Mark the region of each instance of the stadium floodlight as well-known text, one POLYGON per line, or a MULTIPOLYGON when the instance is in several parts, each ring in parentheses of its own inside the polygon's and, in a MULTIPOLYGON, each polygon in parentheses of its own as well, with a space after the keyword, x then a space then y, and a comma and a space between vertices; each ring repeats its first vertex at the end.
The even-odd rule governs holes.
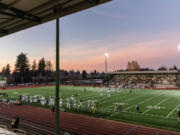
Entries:
POLYGON ((177 47, 178 51, 180 51, 180 43, 177 47))
POLYGON ((104 53, 104 55, 106 58, 110 55, 108 53, 104 53))

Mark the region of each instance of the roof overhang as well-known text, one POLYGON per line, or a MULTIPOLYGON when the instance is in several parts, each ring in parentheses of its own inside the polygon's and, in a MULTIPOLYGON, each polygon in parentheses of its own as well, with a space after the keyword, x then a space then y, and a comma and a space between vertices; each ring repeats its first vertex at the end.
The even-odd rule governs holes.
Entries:
POLYGON ((22 30, 53 20, 57 18, 63 17, 74 13, 80 11, 108 2, 112 0, 0 0, 0 37, 2 37, 22 30))
POLYGON ((109 72, 106 74, 117 75, 124 75, 127 74, 125 75, 136 74, 177 74, 178 73, 179 75, 180 72, 176 70, 170 70, 168 71, 131 71, 117 72, 109 72))

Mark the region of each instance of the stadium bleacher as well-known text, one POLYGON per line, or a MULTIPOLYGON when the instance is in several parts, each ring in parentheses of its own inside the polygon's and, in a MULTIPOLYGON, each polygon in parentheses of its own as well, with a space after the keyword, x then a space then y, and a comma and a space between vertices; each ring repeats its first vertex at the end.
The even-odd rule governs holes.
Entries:
POLYGON ((179 87, 179 84, 178 79, 180 76, 180 72, 175 70, 170 70, 172 71, 131 71, 117 72, 107 73, 113 76, 113 79, 111 81, 111 85, 113 82, 113 85, 117 84, 117 85, 121 84, 128 85, 130 84, 139 85, 150 88, 159 88, 157 87, 164 88, 175 88, 179 87))

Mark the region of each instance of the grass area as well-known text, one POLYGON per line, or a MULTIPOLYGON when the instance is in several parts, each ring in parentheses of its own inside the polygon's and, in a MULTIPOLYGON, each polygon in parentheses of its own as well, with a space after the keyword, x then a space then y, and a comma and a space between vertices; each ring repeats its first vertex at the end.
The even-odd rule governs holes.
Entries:
MULTIPOLYGON (((100 88, 85 87, 88 91, 84 92, 84 87, 62 86, 61 89, 61 97, 63 100, 63 107, 66 108, 66 99, 70 97, 77 92, 79 95, 76 100, 83 98, 83 106, 79 109, 70 109, 72 110, 66 109, 70 112, 78 113, 95 116, 118 121, 122 121, 132 123, 148 126, 171 130, 180 132, 180 120, 177 119, 177 109, 180 109, 180 91, 176 90, 148 90, 134 89, 131 95, 128 89, 121 89, 120 93, 112 92, 109 98, 107 93, 100 97, 100 88), (97 112, 96 114, 92 114, 91 108, 87 107, 87 99, 92 100, 97 100, 98 103, 97 112), (114 112, 114 103, 120 103, 125 105, 122 106, 123 112, 114 112), (140 114, 136 114, 136 107, 137 103, 140 107, 140 114)), ((30 96, 39 95, 48 97, 50 96, 54 96, 55 92, 55 87, 40 87, 38 88, 31 88, 16 90, 2 91, 8 94, 8 98, 12 99, 16 99, 20 95, 25 94, 30 96)), ((31 105, 37 105, 36 103, 31 105)), ((30 103, 25 103, 28 104, 30 103)))

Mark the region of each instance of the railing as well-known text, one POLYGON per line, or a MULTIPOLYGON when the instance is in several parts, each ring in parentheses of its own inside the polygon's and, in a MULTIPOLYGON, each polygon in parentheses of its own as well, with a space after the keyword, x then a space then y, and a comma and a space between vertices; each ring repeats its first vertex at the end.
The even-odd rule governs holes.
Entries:
POLYGON ((17 133, 19 134, 17 135, 26 135, 26 131, 19 129, 14 129, 13 131, 17 133))
MULTIPOLYGON (((26 132, 23 130, 19 129, 15 129, 12 131, 18 133, 18 135, 26 135, 26 132)), ((7 130, 8 130, 7 126, 3 125, 0 124, 0 128, 7 130)))
POLYGON ((1 125, 0 123, 0 128, 6 129, 7 131, 7 126, 1 125))

